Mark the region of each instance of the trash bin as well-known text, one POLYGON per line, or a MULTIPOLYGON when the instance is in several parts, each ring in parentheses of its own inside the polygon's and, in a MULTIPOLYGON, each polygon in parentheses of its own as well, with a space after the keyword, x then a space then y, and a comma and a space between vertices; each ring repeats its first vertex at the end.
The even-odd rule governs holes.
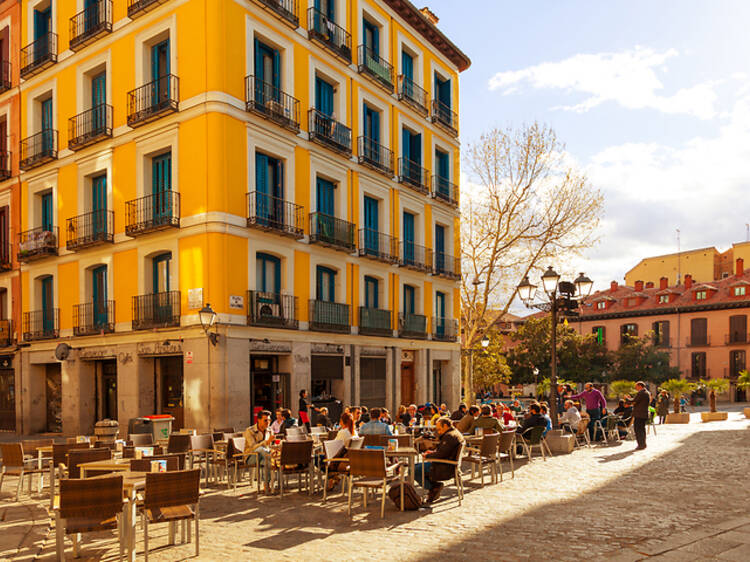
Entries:
POLYGON ((175 419, 173 416, 166 414, 156 415, 143 416, 151 423, 151 428, 155 444, 159 440, 168 439, 171 432, 172 424, 175 419))
MULTIPOLYGON (((152 433, 152 424, 151 420, 146 418, 139 417, 137 418, 131 418, 128 423, 128 434, 135 434, 152 433)), ((126 438, 127 436, 123 437, 126 438)))

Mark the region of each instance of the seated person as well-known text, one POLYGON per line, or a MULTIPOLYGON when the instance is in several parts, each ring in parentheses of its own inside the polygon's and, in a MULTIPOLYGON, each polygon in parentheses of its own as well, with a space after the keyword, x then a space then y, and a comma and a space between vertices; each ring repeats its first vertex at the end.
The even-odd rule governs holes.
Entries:
POLYGON ((459 405, 458 409, 453 412, 450 416, 451 421, 455 422, 461 420, 466 414, 468 409, 466 405, 462 403, 459 405))
POLYGON ((581 415, 571 400, 566 400, 564 405, 565 409, 564 413, 560 416, 559 421, 562 427, 573 433, 577 432, 578 425, 581 419, 581 415))
POLYGON ((424 454, 425 462, 419 463, 415 466, 415 482, 420 483, 424 482, 425 489, 429 491, 426 503, 432 503, 438 498, 443 487, 442 482, 453 478, 455 474, 455 467, 451 464, 430 462, 430 459, 436 459, 457 460, 464 437, 453 426, 452 422, 445 416, 436 421, 436 431, 439 437, 438 443, 435 449, 424 454))
MULTIPOLYGON (((628 433, 627 429, 632 419, 632 402, 629 403, 622 399, 618 400, 618 406, 613 411, 613 413, 621 418, 621 421, 617 421, 617 427, 620 438, 625 438, 628 433)), ((631 396, 624 397, 629 400, 631 396)))
POLYGON ((380 417, 380 421, 385 424, 388 425, 392 425, 393 423, 392 419, 391 419, 389 411, 385 408, 381 409, 380 417))
POLYGON ((270 425, 271 412, 264 410, 257 414, 256 424, 248 428, 242 433, 245 440, 245 447, 243 452, 245 456, 245 463, 254 466, 257 461, 260 475, 264 483, 264 490, 266 494, 270 494, 270 444, 275 436, 267 431, 270 425))
MULTIPOLYGON (((343 412, 340 418, 339 424, 340 428, 335 438, 337 440, 343 441, 345 449, 342 450, 337 454, 337 458, 346 458, 346 448, 348 448, 352 439, 358 437, 353 418, 349 412, 343 412)), ((326 487, 328 492, 333 491, 338 484, 342 477, 348 470, 348 463, 341 461, 333 461, 328 468, 329 476, 328 482, 326 487)))
POLYGON ((509 407, 505 404, 501 404, 498 408, 502 407, 502 412, 501 416, 503 425, 507 426, 515 423, 515 417, 513 413, 509 407))
POLYGON ((521 406, 519 401, 516 399, 516 401, 515 399, 510 407, 510 408, 513 412, 518 413, 522 412, 523 410, 521 406))
POLYGON ((459 421, 455 424, 455 428, 461 433, 466 433, 469 429, 478 415, 480 410, 477 406, 471 406, 469 409, 467 414, 459 421))
POLYGON ((451 413, 445 403, 441 403, 439 408, 439 412, 441 417, 445 416, 450 417, 451 413))
POLYGON ((529 407, 529 415, 525 417, 521 424, 517 429, 517 433, 521 434, 530 428, 538 426, 547 428, 547 421, 541 413, 541 406, 537 403, 532 403, 529 407))
POLYGON ((333 424, 328 416, 328 410, 325 406, 318 409, 318 414, 316 420, 316 426, 325 427, 326 429, 331 428, 333 424))
POLYGON ((488 404, 481 407, 481 415, 473 421, 468 430, 467 433, 474 433, 477 428, 480 428, 484 430, 488 429, 498 433, 503 432, 503 427, 496 418, 492 416, 491 408, 488 404))
POLYGON ((284 408, 286 409, 282 409, 282 415, 283 421, 282 421, 280 433, 286 435, 287 429, 297 425, 297 420, 292 417, 291 410, 284 408))
POLYGON ((275 419, 271 425, 270 428, 271 433, 275 435, 281 433, 282 424, 284 420, 282 416, 282 409, 278 408, 275 412, 275 419))
POLYGON ((381 422, 380 417, 381 412, 379 408, 372 408, 370 411, 370 421, 362 424, 359 428, 359 435, 392 435, 392 432, 389 426, 381 422))
POLYGON ((548 407, 546 403, 545 404, 541 404, 540 409, 541 414, 545 418, 546 422, 546 428, 543 435, 545 435, 552 429, 552 425, 551 418, 549 414, 548 407))

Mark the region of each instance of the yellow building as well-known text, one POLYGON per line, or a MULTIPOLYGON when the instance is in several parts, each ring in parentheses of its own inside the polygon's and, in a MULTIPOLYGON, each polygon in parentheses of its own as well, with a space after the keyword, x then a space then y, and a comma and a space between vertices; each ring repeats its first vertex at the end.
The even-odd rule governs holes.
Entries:
POLYGON ((17 417, 21 431, 89 432, 95 420, 111 416, 121 422, 151 413, 173 413, 177 425, 201 429, 249 425, 253 410, 286 406, 296 413, 298 391, 306 388, 317 405, 355 404, 396 406, 403 402, 445 401, 454 407, 459 397, 459 300, 458 177, 458 73, 471 63, 438 29, 433 15, 397 0, 23 0, 21 63, 21 228, 16 247, 21 267, 23 349, 15 358, 21 377, 17 417), (214 327, 203 330, 198 312, 208 304, 216 314, 214 327))

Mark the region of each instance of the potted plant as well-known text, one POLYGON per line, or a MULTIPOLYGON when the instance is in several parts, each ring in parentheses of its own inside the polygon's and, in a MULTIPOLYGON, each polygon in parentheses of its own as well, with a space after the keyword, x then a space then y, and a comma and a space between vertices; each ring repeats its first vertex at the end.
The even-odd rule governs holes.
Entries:
MULTIPOLYGON (((747 390, 750 386, 750 372, 746 369, 739 372, 736 385, 738 389, 743 390, 747 390)), ((746 407, 742 410, 746 418, 750 418, 750 408, 746 407)))
POLYGON ((729 380, 724 378, 718 378, 714 379, 709 379, 701 380, 701 385, 708 390, 709 412, 701 412, 701 418, 703 422, 718 421, 725 420, 729 417, 727 412, 717 412, 716 407, 716 395, 727 391, 729 387, 729 380))
POLYGON ((614 380, 609 385, 609 397, 613 399, 618 399, 623 398, 626 396, 632 396, 636 393, 634 381, 622 380, 614 380))
POLYGON ((674 412, 667 415, 666 419, 666 423, 689 423, 689 413, 680 413, 680 399, 683 394, 690 392, 694 389, 696 385, 684 379, 671 379, 661 384, 661 388, 670 393, 674 401, 674 412))

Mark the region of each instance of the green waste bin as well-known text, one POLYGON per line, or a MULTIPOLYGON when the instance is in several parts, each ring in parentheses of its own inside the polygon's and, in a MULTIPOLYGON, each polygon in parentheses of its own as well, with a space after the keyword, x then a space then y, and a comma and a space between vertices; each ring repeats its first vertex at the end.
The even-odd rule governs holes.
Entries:
POLYGON ((156 415, 143 416, 144 419, 150 420, 154 443, 156 443, 160 440, 168 439, 171 432, 172 424, 175 419, 173 416, 166 414, 156 415))

